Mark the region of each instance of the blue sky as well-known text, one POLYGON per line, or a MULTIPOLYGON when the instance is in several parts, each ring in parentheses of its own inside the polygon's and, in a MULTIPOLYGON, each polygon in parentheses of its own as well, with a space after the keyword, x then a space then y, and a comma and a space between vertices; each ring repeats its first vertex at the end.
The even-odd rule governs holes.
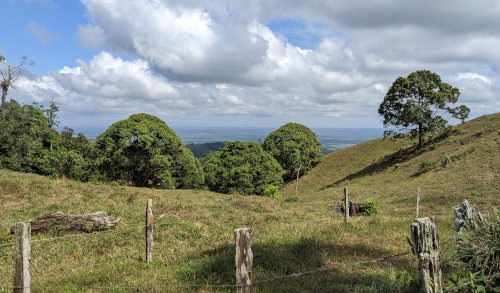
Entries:
POLYGON ((441 75, 443 80, 459 88, 462 94, 459 100, 472 108, 472 117, 500 111, 500 32, 500 5, 498 1, 481 0, 473 5, 466 1, 441 2, 423 1, 324 1, 306 2, 297 0, 239 1, 213 1, 149 0, 111 1, 3 0, 0 4, 0 26, 8 29, 0 35, 0 52, 10 63, 17 64, 23 55, 36 63, 18 84, 19 91, 10 90, 9 97, 25 103, 36 101, 46 105, 52 97, 61 108, 61 124, 75 128, 104 127, 133 113, 144 112, 159 116, 172 126, 255 126, 276 127, 291 121, 314 127, 382 127, 377 109, 391 83, 399 76, 405 76, 416 70, 428 69, 441 75), (424 9, 432 3, 433 10, 424 9))

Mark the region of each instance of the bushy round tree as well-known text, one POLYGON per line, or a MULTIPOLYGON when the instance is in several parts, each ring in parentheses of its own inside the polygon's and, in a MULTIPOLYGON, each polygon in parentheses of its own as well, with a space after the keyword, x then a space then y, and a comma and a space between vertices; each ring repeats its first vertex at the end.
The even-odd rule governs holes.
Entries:
POLYGON ((322 146, 314 132, 307 127, 303 125, 295 123, 287 123, 269 134, 264 141, 262 146, 264 150, 270 153, 279 163, 286 172, 284 176, 286 182, 296 177, 298 170, 303 174, 311 169, 321 161, 323 157, 322 146))
POLYGON ((184 148, 180 139, 173 130, 168 127, 165 122, 154 116, 142 113, 132 115, 127 119, 114 123, 103 133, 96 138, 96 146, 100 153, 98 164, 106 179, 110 181, 118 181, 136 186, 167 188, 194 188, 203 185, 203 173, 200 164, 190 151, 184 148))
POLYGON ((269 154, 264 151, 259 144, 252 142, 243 142, 236 141, 228 143, 218 151, 206 154, 201 160, 205 176, 205 180, 206 184, 210 190, 223 193, 258 194, 263 194, 265 188, 271 185, 281 188, 283 184, 283 180, 281 176, 282 169, 278 162, 269 154))

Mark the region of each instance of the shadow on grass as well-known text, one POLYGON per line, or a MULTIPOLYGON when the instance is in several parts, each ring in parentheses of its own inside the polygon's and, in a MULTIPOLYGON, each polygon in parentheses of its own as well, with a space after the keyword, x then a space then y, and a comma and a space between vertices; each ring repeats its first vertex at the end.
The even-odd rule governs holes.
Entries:
MULTIPOLYGON (((252 246, 254 260, 251 278, 253 283, 254 292, 401 292, 416 292, 418 288, 418 271, 414 272, 408 258, 393 258, 386 261, 385 267, 390 267, 386 262, 391 262, 391 272, 382 270, 376 264, 364 264, 347 267, 330 260, 339 259, 344 264, 351 263, 356 261, 373 259, 392 254, 385 251, 374 249, 365 245, 332 244, 312 239, 304 238, 284 244, 275 242, 267 243, 257 243, 252 246), (332 269, 308 273, 300 276, 282 277, 296 273, 312 271, 325 266, 332 269)), ((181 279, 189 284, 204 285, 208 284, 213 285, 234 284, 235 280, 234 254, 236 249, 231 245, 225 245, 196 256, 186 265, 178 270, 176 277, 181 279)), ((206 286, 213 291, 231 291, 235 288, 223 288, 206 286)))
POLYGON ((441 135, 436 137, 425 142, 423 146, 419 149, 417 145, 412 146, 404 149, 401 149, 391 154, 385 156, 380 160, 366 167, 355 173, 350 174, 347 176, 333 183, 320 188, 320 190, 324 190, 329 188, 336 187, 343 182, 356 179, 382 172, 386 170, 390 167, 396 164, 402 163, 410 160, 422 154, 435 148, 435 144, 447 138, 447 135, 441 135))
POLYGON ((427 148, 423 148, 418 150, 416 146, 412 146, 412 147, 401 149, 391 154, 387 155, 380 160, 366 167, 355 173, 350 174, 347 176, 329 185, 322 187, 321 190, 322 190, 338 186, 341 183, 377 173, 382 172, 394 165, 408 161, 417 156, 423 153, 427 148))

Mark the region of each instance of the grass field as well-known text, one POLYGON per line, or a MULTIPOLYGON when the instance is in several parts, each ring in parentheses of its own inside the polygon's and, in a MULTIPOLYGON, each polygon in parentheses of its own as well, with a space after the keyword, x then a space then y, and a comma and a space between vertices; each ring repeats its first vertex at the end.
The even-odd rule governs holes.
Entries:
MULTIPOLYGON (((329 154, 322 163, 299 180, 298 202, 277 201, 259 196, 224 195, 200 190, 166 190, 90 184, 0 170, 0 246, 0 266, 0 291, 12 291, 12 238, 8 228, 18 221, 30 221, 42 215, 59 211, 76 214, 103 211, 122 219, 114 230, 90 234, 65 234, 73 237, 32 242, 31 271, 33 292, 228 292, 234 288, 212 286, 234 284, 234 253, 233 228, 250 227, 254 232, 253 241, 254 265, 251 277, 255 285, 254 292, 417 292, 419 283, 416 257, 411 254, 376 263, 352 265, 352 263, 410 251, 406 238, 415 214, 415 196, 418 185, 422 191, 420 216, 437 216, 441 240, 453 235, 453 206, 467 198, 473 206, 487 214, 500 204, 500 113, 482 117, 455 127, 452 136, 432 140, 420 151, 414 149, 415 142, 408 139, 377 139, 329 154), (331 206, 343 197, 343 187, 348 187, 351 200, 358 201, 371 197, 380 203, 380 213, 370 217, 354 217, 346 226, 341 215, 330 212, 331 206), (144 213, 148 197, 153 199, 154 229, 155 243, 152 263, 144 264, 144 213), (332 269, 297 276, 264 280, 325 267, 332 269), (434 162, 435 169, 421 174, 418 169, 423 161, 434 162)), ((458 268, 451 260, 455 244, 453 240, 442 243, 445 278, 458 268)), ((293 181, 281 191, 285 199, 296 192, 293 181)), ((63 234, 33 235, 33 241, 63 235, 63 234)))

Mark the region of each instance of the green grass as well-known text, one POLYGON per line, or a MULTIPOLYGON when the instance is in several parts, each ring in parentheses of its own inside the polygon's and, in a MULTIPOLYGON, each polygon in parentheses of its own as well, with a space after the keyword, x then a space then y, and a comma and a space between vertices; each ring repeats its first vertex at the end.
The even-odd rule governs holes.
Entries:
MULTIPOLYGON (((225 195, 199 190, 165 190, 89 184, 0 170, 0 244, 10 243, 13 239, 8 230, 15 222, 32 220, 42 215, 58 211, 75 214, 102 211, 123 218, 114 230, 62 239, 32 242, 31 272, 33 292, 227 292, 233 288, 205 286, 234 284, 234 257, 233 228, 250 227, 254 230, 253 242, 254 264, 252 275, 256 292, 418 292, 418 270, 415 256, 408 255, 377 263, 350 266, 349 263, 410 251, 406 241, 415 212, 415 196, 418 185, 422 190, 420 216, 437 216, 441 240, 453 235, 453 207, 465 198, 485 214, 491 211, 491 205, 498 207, 500 200, 500 113, 479 118, 454 128, 455 132, 449 137, 428 142, 422 150, 415 152, 415 141, 382 139, 370 141, 327 155, 322 163, 300 179, 297 201, 285 201, 295 194, 295 183, 291 182, 281 190, 284 199, 280 202, 264 196, 225 195), (369 217, 354 217, 346 226, 342 215, 330 213, 330 207, 343 197, 343 187, 348 187, 351 200, 357 201, 373 197, 380 205, 379 214, 369 217), (154 230, 155 243, 152 263, 144 264, 144 214, 147 198, 153 198, 154 230), (322 267, 332 267, 330 270, 270 281, 258 281, 322 267), (419 168, 422 161, 436 162, 436 168, 420 175, 419 168), (444 166, 441 161, 448 155, 452 162, 444 166), (186 287, 192 283, 199 287, 186 287)), ((12 246, 0 247, 0 290, 10 291, 12 283, 12 246)), ((454 249, 454 241, 442 243, 445 276, 450 276, 455 266, 449 262, 454 249)), ((33 240, 60 235, 33 235, 33 240)))

